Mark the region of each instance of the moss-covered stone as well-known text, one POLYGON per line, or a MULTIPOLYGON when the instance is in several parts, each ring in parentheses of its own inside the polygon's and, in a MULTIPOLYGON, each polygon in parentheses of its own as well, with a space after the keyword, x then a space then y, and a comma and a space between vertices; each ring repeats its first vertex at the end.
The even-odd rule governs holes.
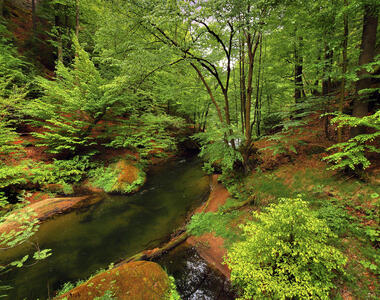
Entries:
POLYGON ((102 272, 66 293, 55 299, 78 299, 89 300, 106 295, 111 295, 115 299, 124 300, 122 299, 135 300, 153 300, 166 299, 171 289, 169 277, 160 265, 152 262, 142 261, 137 262, 125 263, 110 270, 102 272))
POLYGON ((99 188, 109 193, 130 193, 135 192, 145 183, 146 179, 145 173, 138 165, 131 161, 125 159, 121 159, 115 163, 108 166, 99 168, 94 171, 91 177, 89 185, 92 187, 99 188))

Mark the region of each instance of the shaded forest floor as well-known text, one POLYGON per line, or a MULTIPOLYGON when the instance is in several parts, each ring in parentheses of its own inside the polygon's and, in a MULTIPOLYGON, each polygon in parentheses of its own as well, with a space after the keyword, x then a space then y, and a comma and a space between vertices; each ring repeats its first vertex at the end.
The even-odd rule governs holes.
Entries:
MULTIPOLYGON (((252 218, 252 211, 259 211, 272 203, 276 203, 279 198, 290 198, 299 196, 308 201, 319 217, 326 220, 330 228, 337 236, 331 243, 342 251, 348 258, 348 262, 345 268, 347 273, 337 278, 336 283, 337 288, 332 293, 333 299, 378 299, 380 287, 377 279, 379 274, 379 238, 380 176, 379 159, 375 159, 368 172, 367 180, 363 181, 353 176, 330 170, 322 158, 326 156, 324 149, 335 143, 325 138, 321 121, 315 116, 310 119, 308 125, 296 131, 287 141, 296 147, 296 152, 274 155, 271 150, 261 151, 260 156, 261 165, 247 177, 237 183, 224 182, 227 189, 223 191, 220 186, 211 198, 212 208, 205 212, 214 212, 215 219, 211 214, 204 217, 212 229, 189 239, 190 243, 197 248, 202 257, 207 260, 224 274, 229 277, 230 273, 223 261, 227 250, 234 241, 241 239, 239 225, 243 224, 252 218), (237 213, 222 213, 230 207, 249 198, 253 199, 253 204, 242 209, 237 213)), ((256 147, 260 149, 270 146, 271 142, 264 139, 256 142, 256 147)))

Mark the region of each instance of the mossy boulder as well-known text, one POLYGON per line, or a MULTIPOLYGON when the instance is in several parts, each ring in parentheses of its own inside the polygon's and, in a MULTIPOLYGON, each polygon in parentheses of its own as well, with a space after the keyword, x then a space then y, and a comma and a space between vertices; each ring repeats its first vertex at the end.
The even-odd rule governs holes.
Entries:
POLYGON ((78 299, 89 300, 106 295, 112 295, 112 298, 120 300, 126 299, 135 300, 152 300, 167 299, 171 290, 170 281, 168 276, 161 266, 156 263, 144 261, 138 261, 140 262, 125 263, 107 271, 102 272, 91 278, 86 282, 78 286, 66 293, 57 297, 56 299, 78 299))
POLYGON ((146 175, 143 171, 141 167, 132 161, 122 159, 111 165, 107 167, 101 167, 96 169, 91 176, 89 185, 96 188, 99 188, 109 193, 131 193, 135 192, 145 183, 146 179, 146 175))

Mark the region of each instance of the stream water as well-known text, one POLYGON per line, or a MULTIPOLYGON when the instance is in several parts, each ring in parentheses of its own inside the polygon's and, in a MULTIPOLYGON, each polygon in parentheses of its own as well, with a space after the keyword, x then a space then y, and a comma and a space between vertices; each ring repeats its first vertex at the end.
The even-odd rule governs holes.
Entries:
MULTIPOLYGON (((109 264, 130 256, 145 249, 153 248, 168 239, 171 233, 185 221, 186 215, 206 198, 209 192, 209 178, 202 172, 200 162, 195 159, 168 162, 164 165, 155 167, 148 173, 148 181, 138 193, 128 196, 107 195, 102 202, 83 210, 76 211, 57 217, 42 224, 37 234, 31 239, 31 243, 11 250, 0 252, 0 264, 33 251, 37 245, 42 249, 48 248, 52 249, 53 255, 46 259, 33 265, 24 267, 1 276, 2 284, 7 284, 14 288, 8 292, 8 299, 46 299, 53 296, 63 283, 70 281, 74 282, 80 279, 85 279, 101 268, 106 268, 109 264)), ((182 263, 186 264, 187 257, 194 262, 194 255, 183 254, 182 263)), ((161 264, 169 271, 171 263, 168 261, 161 264)), ((175 268, 171 268, 177 277, 181 277, 175 268)), ((206 264, 202 260, 198 257, 200 264, 206 264)), ((206 297, 199 299, 219 299, 206 297)), ((189 270, 183 269, 183 275, 189 270)), ((186 290, 182 294, 186 297, 186 290)), ((215 273, 215 279, 219 276, 215 273)))

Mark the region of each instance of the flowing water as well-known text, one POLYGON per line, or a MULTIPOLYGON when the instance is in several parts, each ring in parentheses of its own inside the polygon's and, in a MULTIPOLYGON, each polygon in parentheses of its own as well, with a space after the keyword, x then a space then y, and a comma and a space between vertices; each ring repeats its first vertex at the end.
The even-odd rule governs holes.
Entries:
POLYGON ((175 279, 177 290, 183 300, 216 300, 226 300, 235 299, 235 294, 231 288, 230 283, 225 277, 206 263, 192 247, 184 243, 166 255, 161 257, 157 262, 163 266, 171 276, 172 275, 175 279))
MULTIPOLYGON (((148 181, 138 193, 128 196, 107 195, 102 202, 84 210, 75 211, 55 218, 42 224, 39 231, 31 240, 30 244, 0 253, 0 265, 11 258, 19 257, 33 251, 37 245, 42 249, 51 248, 54 255, 36 264, 24 267, 1 276, 2 284, 8 284, 14 288, 8 292, 8 298, 13 300, 20 299, 45 299, 54 295, 55 291, 68 281, 74 282, 80 279, 85 279, 98 270, 106 267, 111 263, 130 256, 145 249, 153 248, 168 239, 169 235, 185 221, 186 215, 206 198, 209 192, 209 178, 202 172, 199 161, 195 159, 177 161, 171 161, 162 166, 155 166, 148 175, 148 181)), ((176 265, 180 266, 188 261, 198 260, 206 271, 205 263, 198 257, 190 256, 185 251, 182 260, 176 257, 176 265)), ((183 290, 180 272, 163 261, 164 266, 177 276, 183 290)), ((219 299, 217 298, 202 297, 198 299, 219 299)), ((205 277, 201 271, 199 276, 205 277)), ((186 292, 181 293, 186 296, 186 292)), ((196 299, 191 297, 187 299, 196 299)))

